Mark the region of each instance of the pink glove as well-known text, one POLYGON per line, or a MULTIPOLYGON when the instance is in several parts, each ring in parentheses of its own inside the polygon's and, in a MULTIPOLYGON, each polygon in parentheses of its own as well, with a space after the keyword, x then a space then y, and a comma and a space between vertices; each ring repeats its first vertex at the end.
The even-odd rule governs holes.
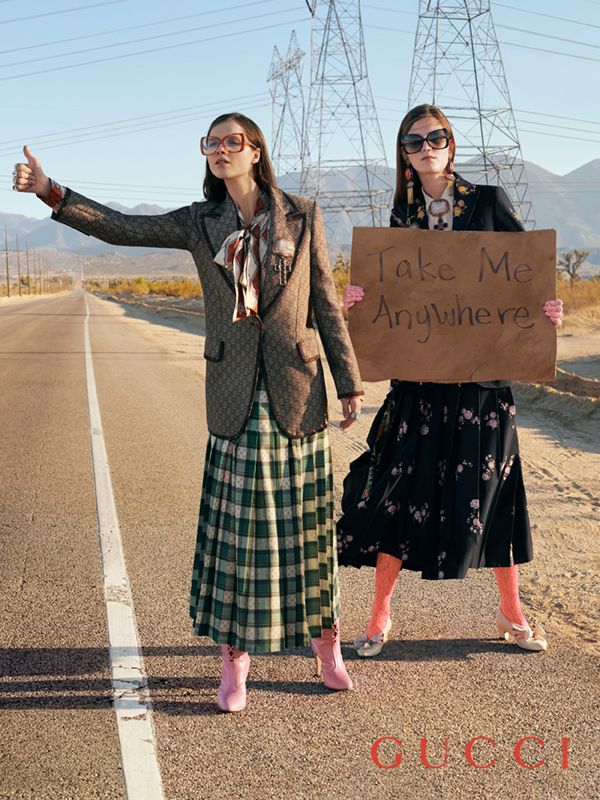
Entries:
POLYGON ((545 314, 556 327, 560 327, 563 321, 563 301, 560 299, 545 301, 543 308, 545 314))
POLYGON ((361 301, 364 299, 365 293, 363 288, 357 285, 350 284, 344 289, 343 296, 343 304, 342 309, 346 312, 356 303, 361 301))

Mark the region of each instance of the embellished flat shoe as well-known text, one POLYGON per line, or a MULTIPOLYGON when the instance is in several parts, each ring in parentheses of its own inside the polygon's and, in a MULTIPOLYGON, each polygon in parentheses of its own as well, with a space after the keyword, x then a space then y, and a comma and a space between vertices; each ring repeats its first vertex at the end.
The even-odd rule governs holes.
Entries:
POLYGON ((536 625, 533 630, 528 626, 523 626, 510 622, 499 609, 496 615, 496 625, 500 637, 514 644, 523 649, 531 651, 546 651, 548 646, 545 632, 541 626, 536 625))
POLYGON ((383 630, 373 637, 369 639, 365 633, 355 639, 354 644, 357 654, 361 657, 373 657, 380 654, 387 639, 392 626, 392 620, 389 618, 383 630))

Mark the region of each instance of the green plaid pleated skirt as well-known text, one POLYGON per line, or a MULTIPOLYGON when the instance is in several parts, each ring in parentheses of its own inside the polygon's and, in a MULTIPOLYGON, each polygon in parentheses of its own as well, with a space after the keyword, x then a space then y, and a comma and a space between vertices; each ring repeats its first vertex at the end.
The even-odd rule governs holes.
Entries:
POLYGON ((279 431, 261 377, 245 430, 235 441, 210 435, 207 447, 191 588, 190 611, 195 634, 209 637, 218 644, 230 644, 250 653, 275 653, 289 648, 309 645, 309 637, 318 637, 339 615, 339 592, 335 532, 333 517, 333 483, 331 454, 327 430, 297 439, 290 439, 279 431))

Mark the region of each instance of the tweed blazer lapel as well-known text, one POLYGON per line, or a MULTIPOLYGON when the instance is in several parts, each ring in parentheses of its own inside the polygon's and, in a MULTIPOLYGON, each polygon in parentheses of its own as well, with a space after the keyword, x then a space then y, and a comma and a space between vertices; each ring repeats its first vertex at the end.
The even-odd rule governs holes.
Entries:
POLYGON ((262 275, 261 282, 261 290, 259 302, 259 314, 263 317, 289 282, 296 264, 297 257, 306 227, 306 214, 298 210, 291 197, 275 187, 271 187, 270 194, 271 201, 270 212, 269 241, 264 262, 261 266, 262 275), (287 257, 287 280, 284 285, 280 278, 280 271, 276 270, 278 257, 274 250, 280 241, 290 243, 294 248, 292 256, 287 257))
MULTIPOLYGON (((212 210, 203 214, 200 223, 206 241, 213 258, 217 253, 226 237, 231 233, 239 228, 239 224, 235 204, 228 193, 225 199, 212 210)), ((214 265, 221 273, 235 294, 232 271, 229 266, 222 266, 215 263, 214 265)))

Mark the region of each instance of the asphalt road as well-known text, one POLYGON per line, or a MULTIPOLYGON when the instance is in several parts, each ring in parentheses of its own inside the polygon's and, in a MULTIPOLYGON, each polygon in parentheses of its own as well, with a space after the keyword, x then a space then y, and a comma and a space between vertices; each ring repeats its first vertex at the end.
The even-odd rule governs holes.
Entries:
MULTIPOLYGON (((402 575, 394 597, 392 638, 379 660, 359 660, 348 645, 365 624, 372 593, 372 569, 342 571, 342 648, 356 687, 354 693, 330 693, 314 677, 308 651, 252 659, 247 708, 242 714, 222 715, 213 704, 220 676, 217 649, 209 640, 193 638, 187 607, 205 441, 201 329, 165 317, 149 319, 88 294, 94 371, 124 550, 153 706, 157 753, 166 799, 177 800, 230 797, 258 800, 288 796, 313 799, 473 800, 490 797, 565 800, 592 800, 599 796, 598 739, 598 660, 574 628, 546 625, 551 642, 546 654, 528 654, 496 639, 493 621, 498 598, 490 571, 476 571, 466 581, 426 582, 412 574, 402 575), (379 768, 369 756, 374 742, 385 735, 402 741, 402 762, 395 768, 379 768), (430 765, 444 763, 444 739, 449 743, 447 765, 432 769, 421 763, 421 739, 426 739, 430 765), (513 748, 522 737, 538 737, 523 744, 522 757, 528 765, 545 760, 537 769, 517 764, 513 748), (471 738, 485 736, 474 745, 472 759, 481 766, 495 757, 493 767, 471 766, 464 753, 471 738)), ((0 798, 80 800, 126 797, 111 691, 88 416, 83 345, 84 296, 80 289, 69 294, 0 306, 0 671, 0 798)), ((336 400, 330 404, 337 497, 348 461, 360 452, 369 420, 386 390, 375 384, 368 389, 364 418, 346 436, 333 426, 340 416, 336 400)), ((548 477, 534 472, 527 484, 538 552, 544 552, 544 517, 553 502, 555 517, 561 518, 560 493, 549 491, 548 477)), ((523 452, 539 435, 539 419, 520 427, 523 452)), ((544 595, 551 607, 554 562, 543 561, 544 595)), ((389 739, 379 750, 381 764, 392 765, 400 746, 389 739)), ((589 505, 598 486, 598 474, 589 476, 589 505)), ((536 448, 561 447, 561 441, 536 441, 536 448)), ((579 505, 580 521, 588 526, 589 506, 579 505)), ((528 566, 522 570, 523 595, 527 598, 528 566)), ((569 519, 576 536, 578 516, 569 519)))

